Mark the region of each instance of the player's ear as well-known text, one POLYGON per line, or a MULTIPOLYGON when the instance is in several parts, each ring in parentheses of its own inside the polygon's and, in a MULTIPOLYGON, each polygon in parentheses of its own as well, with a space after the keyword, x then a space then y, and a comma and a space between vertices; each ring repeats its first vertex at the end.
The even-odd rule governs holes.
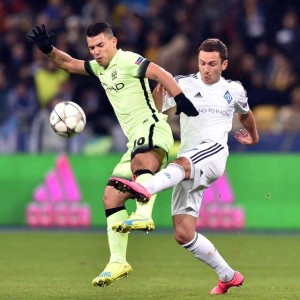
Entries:
POLYGON ((112 40, 113 45, 116 47, 117 47, 117 41, 118 41, 116 37, 113 37, 112 40))
POLYGON ((221 67, 222 69, 223 72, 227 67, 228 65, 228 60, 224 60, 221 67))

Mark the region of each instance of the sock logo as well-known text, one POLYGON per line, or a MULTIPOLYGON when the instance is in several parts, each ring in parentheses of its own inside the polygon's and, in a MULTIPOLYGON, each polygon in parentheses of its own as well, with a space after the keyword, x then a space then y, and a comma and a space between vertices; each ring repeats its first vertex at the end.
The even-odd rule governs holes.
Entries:
POLYGON ((171 177, 172 176, 168 173, 164 173, 164 174, 169 180, 171 177))

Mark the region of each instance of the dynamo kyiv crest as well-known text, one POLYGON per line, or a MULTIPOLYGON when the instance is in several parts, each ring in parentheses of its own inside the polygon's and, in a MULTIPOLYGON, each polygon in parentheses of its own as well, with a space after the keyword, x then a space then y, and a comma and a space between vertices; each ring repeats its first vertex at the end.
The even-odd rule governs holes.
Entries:
POLYGON ((233 99, 231 95, 227 90, 226 93, 224 95, 225 100, 228 102, 228 105, 232 100, 233 99))

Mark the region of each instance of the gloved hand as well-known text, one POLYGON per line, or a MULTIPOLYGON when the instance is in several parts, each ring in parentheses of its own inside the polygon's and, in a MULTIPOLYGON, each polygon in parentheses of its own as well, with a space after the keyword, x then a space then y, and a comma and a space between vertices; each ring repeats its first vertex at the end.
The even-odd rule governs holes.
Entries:
POLYGON ((177 107, 175 114, 178 115, 181 113, 185 113, 188 116, 198 116, 199 114, 199 113, 194 106, 190 100, 182 93, 181 93, 174 97, 177 107))
POLYGON ((51 52, 53 48, 53 43, 55 34, 53 32, 49 34, 47 32, 44 24, 40 25, 42 26, 37 26, 34 28, 32 28, 32 33, 34 34, 27 34, 28 37, 34 41, 36 45, 43 53, 47 54, 51 52))

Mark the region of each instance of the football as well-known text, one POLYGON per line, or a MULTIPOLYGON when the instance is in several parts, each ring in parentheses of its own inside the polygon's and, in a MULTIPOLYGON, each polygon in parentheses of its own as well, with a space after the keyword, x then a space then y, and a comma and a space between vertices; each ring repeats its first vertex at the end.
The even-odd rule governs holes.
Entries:
POLYGON ((56 134, 60 136, 69 138, 73 136, 82 132, 85 127, 86 123, 86 117, 84 112, 81 107, 77 104, 71 101, 62 101, 57 104, 53 109, 50 115, 50 123, 53 130, 56 134))

